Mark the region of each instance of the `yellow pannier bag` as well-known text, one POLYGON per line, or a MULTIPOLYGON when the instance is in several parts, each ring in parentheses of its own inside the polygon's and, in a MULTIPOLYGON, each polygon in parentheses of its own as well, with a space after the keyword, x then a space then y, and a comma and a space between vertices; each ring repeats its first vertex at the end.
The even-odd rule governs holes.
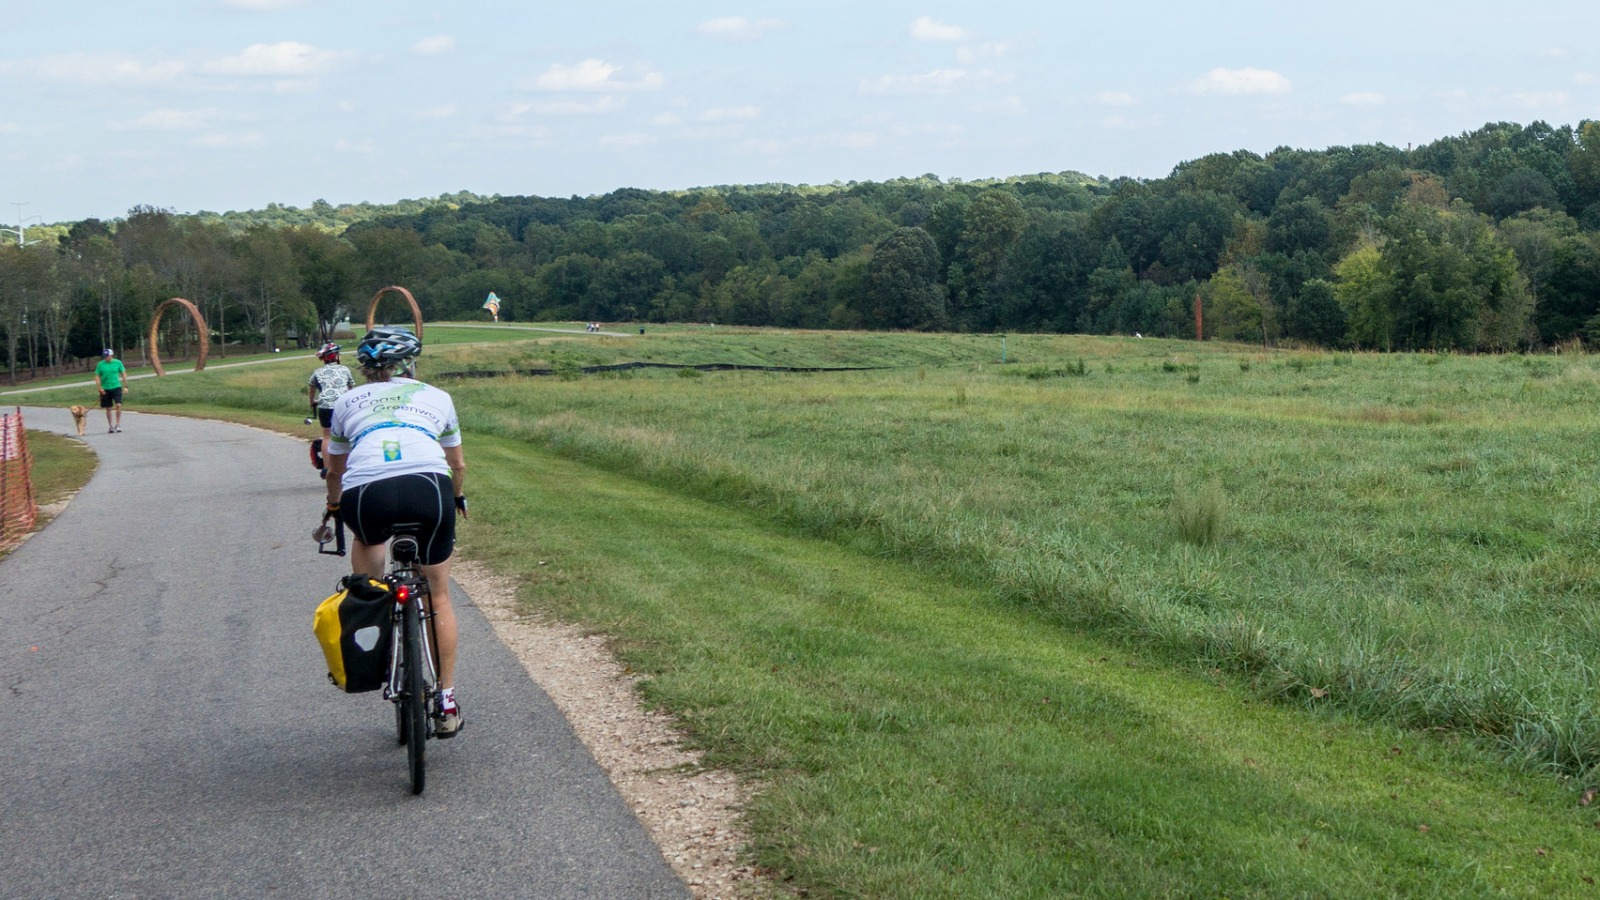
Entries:
POLYGON ((314 613, 313 628, 326 660, 329 680, 341 690, 352 693, 376 690, 385 684, 390 658, 393 601, 389 586, 381 581, 364 577, 350 576, 341 581, 340 590, 320 603, 314 613))

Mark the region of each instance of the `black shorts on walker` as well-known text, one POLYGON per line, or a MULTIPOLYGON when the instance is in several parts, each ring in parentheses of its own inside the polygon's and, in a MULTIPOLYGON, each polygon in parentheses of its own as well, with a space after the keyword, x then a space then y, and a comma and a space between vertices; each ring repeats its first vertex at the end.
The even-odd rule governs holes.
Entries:
POLYGON ((456 514, 452 481, 449 475, 436 473, 401 475, 366 483, 344 491, 340 500, 340 519, 358 541, 369 546, 385 542, 397 532, 397 526, 410 526, 402 529, 416 535, 420 547, 419 560, 424 565, 437 565, 449 559, 453 551, 456 514))
POLYGON ((333 411, 331 407, 318 407, 317 412, 317 417, 322 428, 330 428, 331 424, 333 411))
POLYGON ((104 390, 100 396, 100 407, 108 409, 121 404, 123 392, 122 387, 104 390))

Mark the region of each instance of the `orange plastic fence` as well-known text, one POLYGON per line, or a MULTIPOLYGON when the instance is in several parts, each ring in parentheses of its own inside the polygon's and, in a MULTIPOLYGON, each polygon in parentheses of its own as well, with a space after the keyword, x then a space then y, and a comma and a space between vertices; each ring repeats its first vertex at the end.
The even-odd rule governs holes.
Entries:
POLYGON ((10 543, 31 531, 35 523, 38 511, 31 482, 31 455, 28 449, 20 406, 15 412, 0 416, 0 544, 10 543))

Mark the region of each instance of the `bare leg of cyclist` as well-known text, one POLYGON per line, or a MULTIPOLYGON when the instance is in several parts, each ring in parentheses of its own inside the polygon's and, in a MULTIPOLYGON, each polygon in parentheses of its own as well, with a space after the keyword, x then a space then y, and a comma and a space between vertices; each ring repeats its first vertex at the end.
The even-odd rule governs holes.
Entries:
POLYGON ((352 537, 350 553, 352 574, 364 574, 372 578, 380 579, 384 576, 386 561, 386 544, 367 545, 352 537))
POLYGON ((457 648, 457 624, 449 594, 449 580, 450 560, 436 565, 423 565, 419 567, 422 573, 429 580, 429 590, 436 634, 439 666, 439 688, 444 689, 454 688, 453 679, 457 648))

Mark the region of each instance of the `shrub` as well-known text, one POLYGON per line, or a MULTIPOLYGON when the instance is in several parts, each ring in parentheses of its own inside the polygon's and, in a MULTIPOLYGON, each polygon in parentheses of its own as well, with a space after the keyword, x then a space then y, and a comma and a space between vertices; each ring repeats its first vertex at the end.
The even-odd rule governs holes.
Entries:
POLYGON ((1225 530, 1226 496, 1220 480, 1214 480, 1197 490, 1184 483, 1177 484, 1169 510, 1175 528, 1180 539, 1196 545, 1209 545, 1221 541, 1225 530))

